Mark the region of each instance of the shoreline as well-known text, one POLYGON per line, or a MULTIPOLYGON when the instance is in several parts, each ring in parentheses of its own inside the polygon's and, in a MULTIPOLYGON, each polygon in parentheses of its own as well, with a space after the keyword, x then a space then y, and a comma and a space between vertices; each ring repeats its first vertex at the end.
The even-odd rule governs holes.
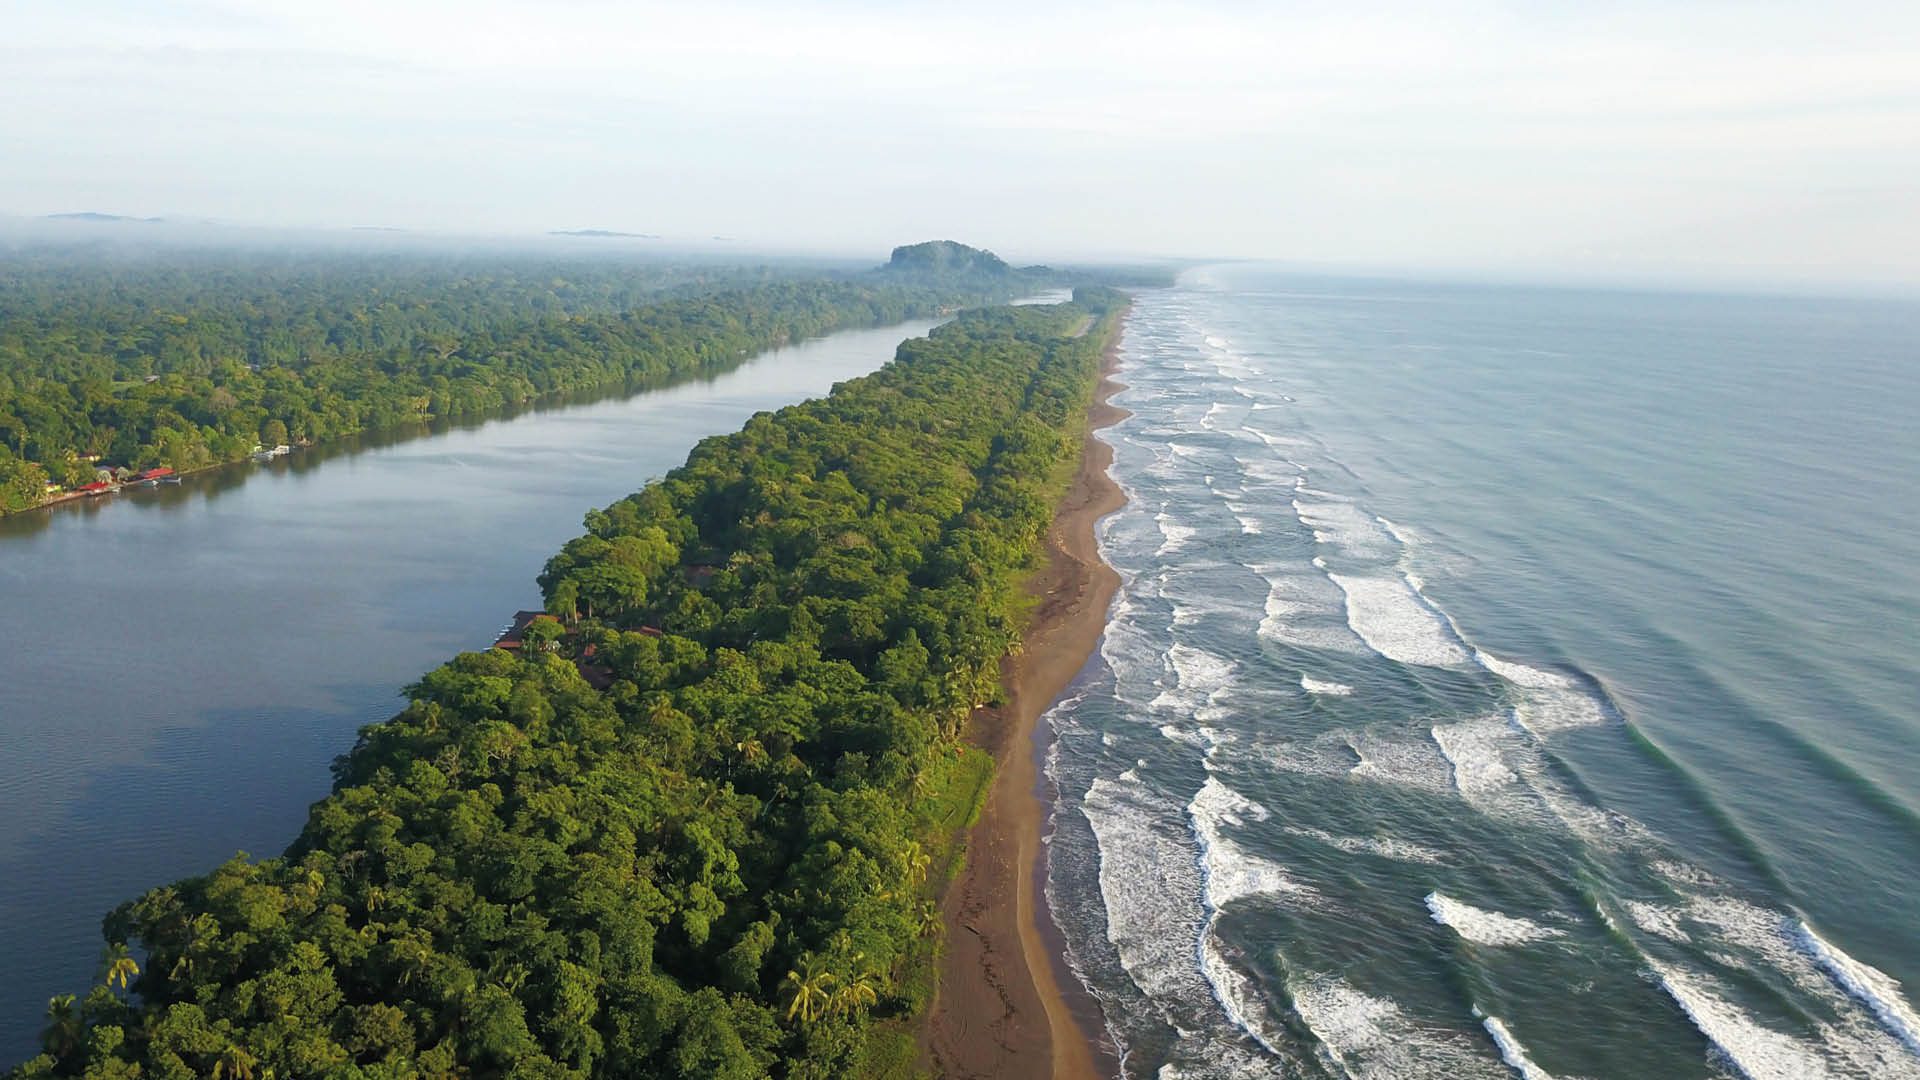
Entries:
POLYGON ((1095 532, 1096 523, 1125 504, 1125 495, 1108 474, 1113 448, 1094 434, 1130 415, 1107 400, 1125 386, 1116 381, 1119 336, 1104 355, 1079 467, 1047 533, 1047 562, 1026 586, 1039 600, 1019 654, 1002 661, 1005 703, 977 711, 970 724, 970 739, 993 754, 997 768, 987 802, 968 840, 966 866, 941 898, 947 945, 941 961, 937 996, 923 1029, 923 1052, 941 1078, 1028 1078, 1032 1080, 1084 1080, 1117 1075, 1118 1064, 1097 1025, 1100 1010, 1066 967, 1062 939, 1043 898, 1046 850, 1041 838, 1054 802, 1039 764, 1046 745, 1039 721, 1094 658, 1120 578, 1100 559, 1095 532))

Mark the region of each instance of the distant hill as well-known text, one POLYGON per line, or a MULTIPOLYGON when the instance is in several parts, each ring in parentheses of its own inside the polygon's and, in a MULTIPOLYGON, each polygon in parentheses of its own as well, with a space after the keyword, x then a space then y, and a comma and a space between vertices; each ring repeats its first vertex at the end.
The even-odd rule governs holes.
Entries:
POLYGON ((127 222, 144 223, 160 223, 163 219, 156 217, 143 218, 87 211, 49 214, 44 217, 49 220, 58 220, 101 223, 127 222))
POLYGON ((894 272, 929 274, 948 276, 1006 276, 1016 272, 1006 262, 991 252, 956 242, 944 241, 930 241, 896 247, 885 269, 894 272))
POLYGON ((625 238, 654 240, 661 239, 655 234, 641 234, 601 229, 580 229, 576 230, 551 230, 549 235, 594 238, 625 238))

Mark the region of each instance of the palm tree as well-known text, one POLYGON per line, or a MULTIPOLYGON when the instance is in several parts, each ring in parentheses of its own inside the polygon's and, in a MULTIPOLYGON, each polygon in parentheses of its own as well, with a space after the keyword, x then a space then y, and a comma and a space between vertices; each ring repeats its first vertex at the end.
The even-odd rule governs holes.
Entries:
POLYGON ((832 986, 836 980, 832 973, 819 968, 810 955, 803 961, 798 969, 789 971, 782 986, 790 999, 786 1017, 790 1022, 797 1016, 802 1023, 812 1023, 826 1013, 833 1003, 832 986))
POLYGON ((933 901, 923 901, 919 909, 917 927, 919 935, 923 938, 931 938, 939 935, 944 927, 941 911, 933 901))
POLYGON ((870 967, 860 966, 864 954, 855 954, 851 961, 858 969, 856 974, 850 979, 833 995, 832 1010, 838 1014, 851 1015, 872 1007, 877 1001, 878 995, 879 975, 870 967))
POLYGON ((216 1061, 211 1073, 213 1080, 253 1080, 255 1066, 259 1063, 250 1052, 238 1044, 230 1044, 216 1061))
POLYGON ((930 856, 917 841, 909 840, 905 850, 904 861, 906 865, 908 885, 916 887, 925 881, 931 864, 930 856))
POLYGON ((41 1033, 43 1049, 57 1059, 62 1059, 80 1049, 85 1035, 85 1026, 76 1004, 76 996, 69 994, 55 996, 49 1002, 47 1013, 48 1024, 41 1033))
POLYGON ((103 954, 104 983, 109 986, 117 986, 123 990, 130 988, 132 980, 139 976, 140 968, 124 943, 114 943, 103 954))

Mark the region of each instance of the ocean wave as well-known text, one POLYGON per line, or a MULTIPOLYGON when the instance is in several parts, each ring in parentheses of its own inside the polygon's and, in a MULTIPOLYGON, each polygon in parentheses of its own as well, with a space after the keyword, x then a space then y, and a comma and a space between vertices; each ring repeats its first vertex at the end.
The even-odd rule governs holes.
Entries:
POLYGON ((1252 853, 1225 833, 1227 826, 1245 828, 1249 822, 1263 822, 1270 816, 1266 808, 1232 790, 1216 777, 1210 775, 1187 808, 1200 848, 1206 906, 1216 911, 1233 901, 1252 896, 1283 896, 1306 901, 1318 896, 1314 889, 1293 879, 1279 863, 1252 853))
POLYGON ((1163 512, 1156 515, 1155 520, 1164 538, 1163 542, 1154 554, 1162 556, 1180 551, 1199 532, 1197 528, 1179 523, 1163 512))
POLYGON ((1884 1027, 1916 1054, 1920 1054, 1920 1017, 1902 995, 1900 983, 1884 973, 1853 958, 1820 936, 1803 920, 1796 927, 1798 937, 1815 960, 1841 987, 1868 1007, 1884 1027))
POLYGON ((1522 1046, 1500 1019, 1488 1014, 1483 1020, 1483 1026, 1498 1048, 1503 1061, 1518 1074, 1521 1080, 1556 1080, 1552 1075, 1531 1061, 1522 1046))
POLYGON ((1413 740, 1383 732, 1360 731, 1340 733, 1339 737, 1355 761, 1343 770, 1351 778, 1436 793, 1456 790, 1453 765, 1440 746, 1430 739, 1413 740))
POLYGON ((1380 522, 1349 501, 1310 502, 1297 498, 1291 502, 1296 516, 1312 532, 1317 542, 1337 547, 1347 556, 1361 558, 1388 558, 1400 551, 1399 541, 1380 522))
POLYGON ((1481 650, 1474 650, 1473 657, 1485 668, 1522 691, 1515 706, 1515 719, 1526 730, 1540 736, 1586 727, 1600 726, 1608 722, 1608 715, 1603 701, 1572 678, 1561 674, 1498 658, 1481 650))
POLYGON ((1353 687, 1342 683, 1317 679, 1304 675, 1300 679, 1300 684, 1303 690, 1311 694, 1330 696, 1351 696, 1354 691, 1353 687))
POLYGON ((1347 836, 1336 835, 1316 828, 1301 826, 1287 826, 1285 831, 1292 835, 1308 838, 1338 850, 1350 853, 1372 855, 1399 861, 1438 865, 1448 860, 1445 853, 1413 842, 1390 838, 1347 836))
POLYGON ((1193 950, 1203 928, 1202 889, 1197 853, 1183 828, 1176 836, 1162 807, 1156 807, 1154 794, 1130 770, 1117 779, 1095 778, 1080 807, 1093 830, 1098 848, 1098 881, 1107 916, 1107 936, 1130 980, 1151 999, 1160 1002, 1199 999, 1212 993, 1193 963, 1193 950))
POLYGON ((1765 1027, 1712 991, 1709 981, 1682 973, 1671 967, 1654 962, 1652 967, 1661 985, 1694 1025, 1747 1080, 1815 1080, 1832 1075, 1825 1061, 1795 1037, 1765 1027))
POLYGON ((1215 998, 1230 1022, 1257 1042, 1269 1053, 1282 1057, 1280 1045, 1283 1036, 1279 1027, 1270 1017, 1268 1005, 1256 981, 1230 961, 1210 920, 1200 948, 1200 962, 1204 976, 1213 990, 1215 998))
POLYGON ((1344 591, 1347 599, 1348 624, 1355 634, 1380 655, 1404 664, 1441 667, 1462 667, 1471 660, 1445 621, 1423 601, 1404 578, 1360 576, 1329 573, 1329 577, 1344 591))
POLYGON ((1455 1080, 1459 1078, 1505 1078, 1504 1070, 1464 1037, 1417 1023, 1392 1001, 1364 994, 1338 978, 1325 977, 1289 985, 1288 990, 1296 1015, 1319 1043, 1330 1064, 1345 1076, 1358 1080, 1455 1080))
POLYGON ((1436 890, 1425 897, 1426 905, 1434 922, 1451 928, 1463 939, 1479 944, 1494 946, 1518 946, 1564 936, 1564 931, 1498 912, 1479 908, 1451 898, 1436 890))
POLYGON ((1432 737, 1451 766, 1455 788, 1472 802, 1518 783, 1519 777, 1505 762, 1501 748, 1511 730, 1504 720, 1497 718, 1480 718, 1446 725, 1435 725, 1430 729, 1432 737))

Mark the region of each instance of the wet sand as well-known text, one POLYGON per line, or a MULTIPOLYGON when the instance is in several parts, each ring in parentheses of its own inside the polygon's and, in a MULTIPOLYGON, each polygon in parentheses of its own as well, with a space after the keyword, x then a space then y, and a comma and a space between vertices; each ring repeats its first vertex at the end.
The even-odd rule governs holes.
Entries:
POLYGON ((976 712, 970 737, 996 757, 996 777, 980 819, 968 841, 966 866, 942 901, 947 941, 937 997, 923 1035, 929 1062, 939 1077, 1008 1080, 1085 1080, 1118 1072, 1097 1028, 1097 1010, 1065 967, 1060 940, 1045 905, 1042 833, 1048 811, 1041 789, 1038 756, 1046 744, 1037 734, 1038 720, 1083 669, 1100 639, 1119 578, 1099 557, 1093 528, 1100 518, 1124 505, 1124 496, 1107 474, 1113 449, 1090 434, 1129 415, 1106 400, 1123 386, 1111 379, 1117 359, 1117 337, 1106 358, 1079 470, 1057 512, 1048 537, 1048 562, 1027 586, 1039 600, 1020 655, 1003 662, 1006 703, 976 712))

